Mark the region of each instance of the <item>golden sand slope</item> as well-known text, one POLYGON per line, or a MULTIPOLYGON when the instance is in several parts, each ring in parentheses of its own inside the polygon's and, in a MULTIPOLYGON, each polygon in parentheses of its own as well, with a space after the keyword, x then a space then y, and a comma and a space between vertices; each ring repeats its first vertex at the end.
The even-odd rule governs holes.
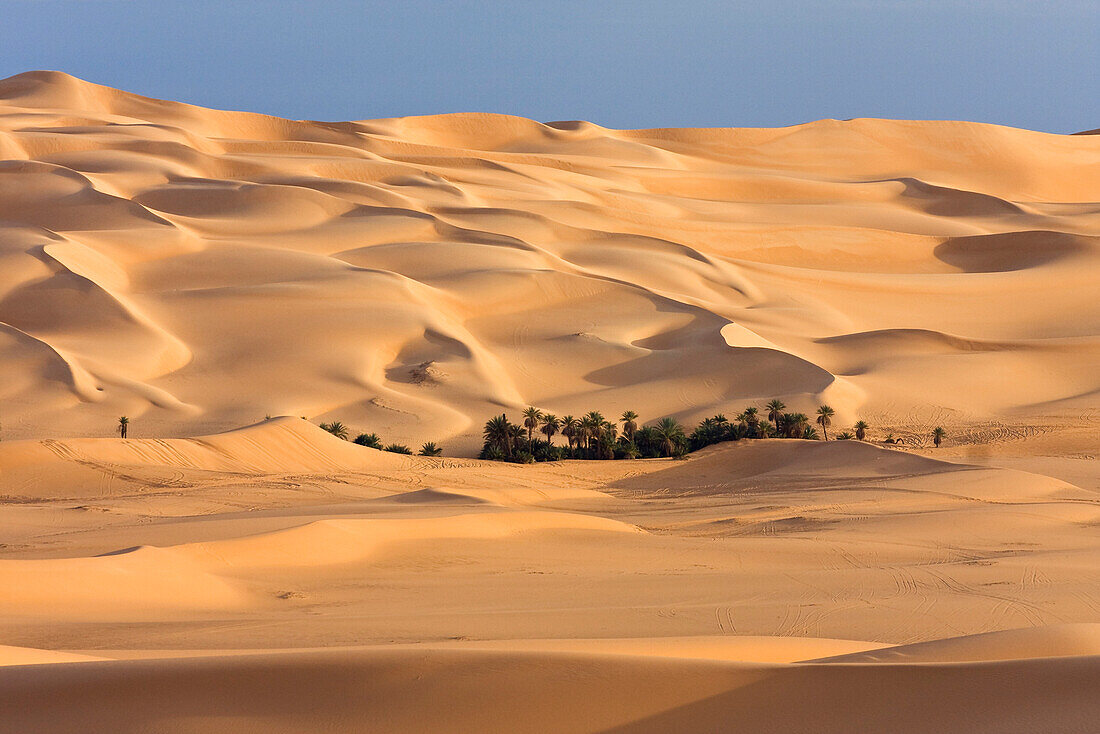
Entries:
POLYGON ((841 638, 906 643, 1015 627, 1100 621, 1098 494, 1058 479, 1015 470, 961 465, 855 442, 745 441, 706 449, 683 461, 564 462, 533 466, 399 456, 341 442, 302 419, 284 418, 226 434, 192 439, 89 439, 4 442, 0 447, 0 523, 6 529, 0 579, 0 642, 16 646, 53 648, 290 647, 475 639, 688 637, 720 634, 841 638))
POLYGON ((225 434, 188 439, 82 439, 0 443, 0 524, 5 533, 0 579, 0 732, 486 732, 661 732, 743 730, 758 732, 1089 732, 1100 715, 1099 495, 1061 480, 1022 471, 957 464, 855 442, 745 441, 709 448, 681 461, 564 462, 534 466, 397 456, 344 443, 301 419, 281 418, 225 434))
POLYGON ((710 731, 842 734, 857 732, 1023 734, 1093 732, 1100 707, 1095 691, 1100 682, 1100 656, 1019 659, 947 664, 763 664, 572 653, 540 653, 428 650, 358 650, 52 664, 0 669, 0 732, 51 732, 85 731, 244 734, 270 732, 532 732, 629 734, 710 731))
POLYGON ((145 435, 193 434, 253 423, 268 413, 341 420, 405 442, 442 441, 453 451, 475 450, 477 429, 490 413, 531 403, 560 414, 594 409, 695 418, 777 395, 801 411, 828 400, 845 424, 862 415, 878 427, 958 426, 997 419, 1018 433, 1020 423, 1063 425, 1099 408, 1100 307, 1093 291, 1100 268, 1100 137, 1051 135, 980 124, 873 120, 823 121, 784 129, 612 130, 581 122, 544 124, 508 116, 471 114, 341 123, 294 121, 147 99, 51 72, 29 72, 0 82, 0 416, 6 436, 104 435, 122 413, 145 435))

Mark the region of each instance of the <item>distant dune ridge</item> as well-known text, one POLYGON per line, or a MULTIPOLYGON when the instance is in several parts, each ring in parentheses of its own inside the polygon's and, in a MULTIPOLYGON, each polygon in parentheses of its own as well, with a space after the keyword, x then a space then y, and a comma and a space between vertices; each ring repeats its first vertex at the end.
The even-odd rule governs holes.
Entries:
POLYGON ((102 435, 127 414, 139 435, 195 435, 253 423, 268 414, 338 420, 413 445, 432 439, 457 453, 475 451, 480 424, 490 415, 531 403, 557 413, 635 410, 646 420, 667 414, 690 420, 775 396, 804 411, 824 400, 838 410, 837 425, 867 417, 874 426, 968 426, 1022 415, 1072 416, 1100 407, 1100 305, 1094 291, 1100 263, 1100 137, 1046 134, 973 123, 873 120, 821 121, 788 128, 612 130, 584 122, 541 123, 503 115, 463 114, 353 122, 295 121, 150 99, 40 70, 0 81, 0 416, 5 437, 102 435))

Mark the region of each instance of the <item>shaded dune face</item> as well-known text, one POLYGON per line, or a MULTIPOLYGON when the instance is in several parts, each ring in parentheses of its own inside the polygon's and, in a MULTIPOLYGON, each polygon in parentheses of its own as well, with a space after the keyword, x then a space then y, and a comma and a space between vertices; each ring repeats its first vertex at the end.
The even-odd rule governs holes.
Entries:
POLYGON ((473 451, 485 417, 530 403, 557 413, 638 411, 646 418, 670 414, 687 421, 775 396, 801 411, 827 400, 845 425, 856 419, 943 423, 985 420, 1040 403, 1069 414, 1097 406, 1100 309, 1091 291, 1100 265, 1100 137, 1051 135, 970 123, 869 120, 823 121, 784 129, 610 130, 585 122, 543 124, 506 115, 467 114, 340 123, 294 121, 148 99, 51 72, 30 72, 0 82, 0 385, 5 429, 18 435, 102 433, 121 413, 150 431, 195 434, 285 413, 364 426, 402 442, 443 441, 453 450, 473 451), (955 380, 961 373, 1005 376, 995 381, 955 380))

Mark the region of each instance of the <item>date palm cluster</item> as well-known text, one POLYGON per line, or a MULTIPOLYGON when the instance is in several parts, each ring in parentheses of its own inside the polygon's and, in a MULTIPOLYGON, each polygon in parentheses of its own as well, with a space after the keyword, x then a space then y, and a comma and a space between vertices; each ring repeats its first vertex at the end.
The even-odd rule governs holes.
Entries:
MULTIPOLYGON (((616 422, 608 420, 599 411, 591 411, 579 417, 570 415, 560 417, 531 406, 524 409, 520 423, 512 423, 504 413, 490 418, 485 424, 483 432, 484 442, 480 457, 484 459, 525 463, 563 459, 618 459, 676 457, 719 442, 772 437, 828 440, 828 432, 836 411, 825 404, 818 408, 814 422, 822 429, 820 435, 808 416, 802 413, 787 413, 785 403, 773 399, 762 410, 751 405, 732 420, 721 414, 704 419, 690 434, 673 418, 664 416, 650 425, 640 425, 636 411, 625 411, 616 422), (562 436, 566 445, 554 443, 555 436, 562 436)), ((853 426, 855 433, 844 432, 836 438, 864 440, 869 425, 861 420, 853 426)))

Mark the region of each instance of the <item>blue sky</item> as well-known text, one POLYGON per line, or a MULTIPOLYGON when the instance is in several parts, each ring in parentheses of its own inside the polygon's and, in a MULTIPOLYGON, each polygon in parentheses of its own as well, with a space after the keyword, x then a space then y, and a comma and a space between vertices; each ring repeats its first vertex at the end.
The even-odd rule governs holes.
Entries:
POLYGON ((611 127, 696 126, 781 126, 822 118, 876 117, 977 120, 1059 133, 1100 127, 1100 0, 851 0, 723 2, 473 1, 392 0, 388 2, 256 0, 0 0, 0 78, 38 68, 61 70, 92 81, 148 95, 221 108, 251 110, 295 118, 340 120, 465 111, 507 112, 544 121, 586 119, 611 127))

